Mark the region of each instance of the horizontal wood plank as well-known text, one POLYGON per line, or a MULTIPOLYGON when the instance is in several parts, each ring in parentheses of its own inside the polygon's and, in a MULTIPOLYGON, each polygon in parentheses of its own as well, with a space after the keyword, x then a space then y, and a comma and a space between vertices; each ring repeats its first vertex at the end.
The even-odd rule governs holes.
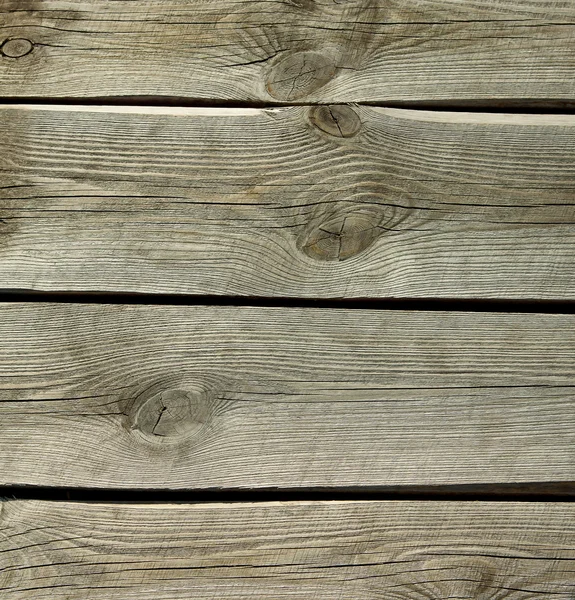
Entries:
POLYGON ((173 99, 278 102, 486 101, 551 102, 557 105, 575 100, 575 4, 550 0, 361 0, 334 2, 330 0, 266 0, 250 2, 189 0, 2 0, 0 7, 0 96, 11 97, 165 97, 173 99))
POLYGON ((132 504, 56 503, 33 501, 12 501, 3 503, 0 518, 0 590, 5 600, 54 599, 77 600, 186 600, 193 598, 321 600, 419 600, 423 598, 477 600, 572 599, 575 585, 575 505, 558 503, 352 502, 229 504, 132 504))
POLYGON ((2 304, 0 310, 0 484, 157 489, 369 487, 575 481, 575 425, 575 315, 560 315, 215 307, 37 304, 2 304))
POLYGON ((424 112, 337 105, 272 109, 179 109, 3 106, 0 111, 3 138, 0 150, 0 289, 311 297, 575 299, 575 117, 424 112))

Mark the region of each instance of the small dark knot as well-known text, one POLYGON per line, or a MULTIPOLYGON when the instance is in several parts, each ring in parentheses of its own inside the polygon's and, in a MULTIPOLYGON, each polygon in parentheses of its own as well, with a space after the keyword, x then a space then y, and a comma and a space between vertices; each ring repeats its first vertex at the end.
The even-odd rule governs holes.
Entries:
POLYGON ((268 93, 276 99, 284 101, 291 101, 308 95, 325 85, 335 76, 337 70, 330 58, 314 51, 300 51, 282 59, 272 67, 268 75, 266 85, 268 93))
POLYGON ((346 105, 323 105, 312 108, 309 117, 311 123, 321 131, 335 137, 344 138, 354 137, 359 131, 361 127, 361 121, 357 113, 350 107, 346 105))
POLYGON ((369 247, 384 231, 382 225, 387 219, 385 212, 381 207, 368 205, 335 205, 329 212, 320 215, 310 223, 300 239, 300 247, 303 252, 312 258, 322 261, 343 261, 360 253, 369 247))

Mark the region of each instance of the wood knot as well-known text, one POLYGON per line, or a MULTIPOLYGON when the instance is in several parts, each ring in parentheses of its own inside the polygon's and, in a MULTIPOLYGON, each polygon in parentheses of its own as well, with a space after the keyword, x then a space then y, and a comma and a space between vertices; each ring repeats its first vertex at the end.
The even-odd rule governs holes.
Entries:
MULTIPOLYGON (((431 572, 436 574, 436 578, 431 578, 427 585, 427 593, 429 598, 459 598, 467 600, 482 598, 487 591, 494 588, 493 583, 495 576, 495 570, 490 562, 481 558, 465 557, 455 557, 448 559, 434 559, 425 561, 424 568, 426 573, 431 572)), ((425 598, 425 590, 420 590, 421 596, 425 598)))
POLYGON ((339 204, 326 213, 313 220, 303 233, 299 242, 299 247, 306 255, 317 260, 328 261, 342 261, 360 253, 370 246, 384 231, 382 225, 387 218, 381 206, 361 205, 351 204, 346 207, 339 204))
POLYGON ((30 40, 23 38, 18 38, 14 39, 5 40, 0 48, 0 52, 4 57, 13 58, 21 58, 32 52, 34 45, 30 40))
POLYGON ((268 93, 276 99, 284 101, 291 101, 308 95, 328 83, 335 75, 337 70, 332 61, 321 53, 310 51, 301 51, 293 54, 273 65, 268 75, 266 86, 268 93))
POLYGON ((502 598, 500 587, 497 583, 497 565, 491 560, 481 556, 468 555, 465 549, 461 548, 461 554, 456 548, 449 554, 443 546, 437 549, 438 556, 434 556, 434 551, 431 547, 428 552, 409 552, 401 555, 400 559, 409 563, 412 567, 411 571, 403 575, 399 581, 405 588, 407 595, 424 599, 435 600, 439 598, 457 598, 463 600, 473 600, 490 596, 494 590, 498 590, 502 598), (412 574, 419 570, 427 576, 416 583, 412 574))
POLYGON ((350 107, 346 105, 323 105, 312 108, 309 117, 310 122, 321 131, 332 136, 342 138, 347 138, 355 136, 359 131, 361 127, 361 120, 357 113, 350 107))
POLYGON ((165 443, 196 435, 208 425, 213 413, 213 392, 199 385, 196 389, 170 389, 158 392, 143 401, 135 414, 134 423, 131 428, 139 433, 148 440, 158 443, 165 443))

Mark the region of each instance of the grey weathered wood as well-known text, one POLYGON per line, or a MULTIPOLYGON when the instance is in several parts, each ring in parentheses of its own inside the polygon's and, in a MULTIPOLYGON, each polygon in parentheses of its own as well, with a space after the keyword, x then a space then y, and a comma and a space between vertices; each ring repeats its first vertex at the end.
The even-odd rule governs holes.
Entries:
POLYGON ((185 0, 73 0, 1 0, 0 15, 0 95, 14 97, 163 96, 177 98, 281 102, 482 101, 505 100, 558 103, 575 100, 575 5, 569 1, 539 0, 355 0, 335 3, 330 0, 269 0, 256 2, 185 0))
POLYGON ((484 599, 504 600, 553 599, 572 600, 575 583, 575 505, 558 503, 362 502, 317 502, 241 504, 135 504, 55 503, 32 501, 4 502, 0 519, 0 590, 5 600, 86 600, 188 600, 192 598, 214 598, 262 600, 358 600, 484 599))
POLYGON ((0 306, 0 484, 28 485, 179 489, 423 485, 563 481, 575 481, 575 370, 575 316, 352 310, 41 304, 5 304, 0 306))
POLYGON ((0 288, 13 289, 327 297, 397 297, 571 299, 575 298, 575 116, 504 115, 427 112, 343 106, 270 109, 178 109, 3 106, 0 110, 1 145, 0 234, 0 288))

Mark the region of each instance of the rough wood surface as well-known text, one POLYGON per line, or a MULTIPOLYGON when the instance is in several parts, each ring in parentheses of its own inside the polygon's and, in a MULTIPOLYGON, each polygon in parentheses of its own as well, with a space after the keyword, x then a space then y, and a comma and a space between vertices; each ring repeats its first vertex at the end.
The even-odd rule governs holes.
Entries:
POLYGON ((193 598, 321 600, 452 600, 528 600, 548 598, 572 600, 575 583, 575 505, 558 503, 350 502, 231 504, 87 504, 14 501, 3 503, 0 519, 0 589, 5 600, 53 599, 78 600, 186 600, 193 598))
POLYGON ((2 134, 0 208, 0 288, 67 291, 96 291, 322 297, 394 297, 574 299, 575 287, 575 117, 424 112, 337 105, 272 109, 184 109, 3 106, 0 112, 2 134))
POLYGON ((575 372, 575 316, 314 309, 47 304, 5 304, 0 307, 0 484, 25 485, 179 489, 425 485, 561 481, 575 481, 575 372))
POLYGON ((0 95, 14 97, 162 96, 176 98, 277 102, 486 101, 500 100, 561 102, 575 100, 575 5, 570 1, 540 0, 411 0, 272 0, 258 1, 216 0, 114 0, 2 0, 0 7, 0 95))

